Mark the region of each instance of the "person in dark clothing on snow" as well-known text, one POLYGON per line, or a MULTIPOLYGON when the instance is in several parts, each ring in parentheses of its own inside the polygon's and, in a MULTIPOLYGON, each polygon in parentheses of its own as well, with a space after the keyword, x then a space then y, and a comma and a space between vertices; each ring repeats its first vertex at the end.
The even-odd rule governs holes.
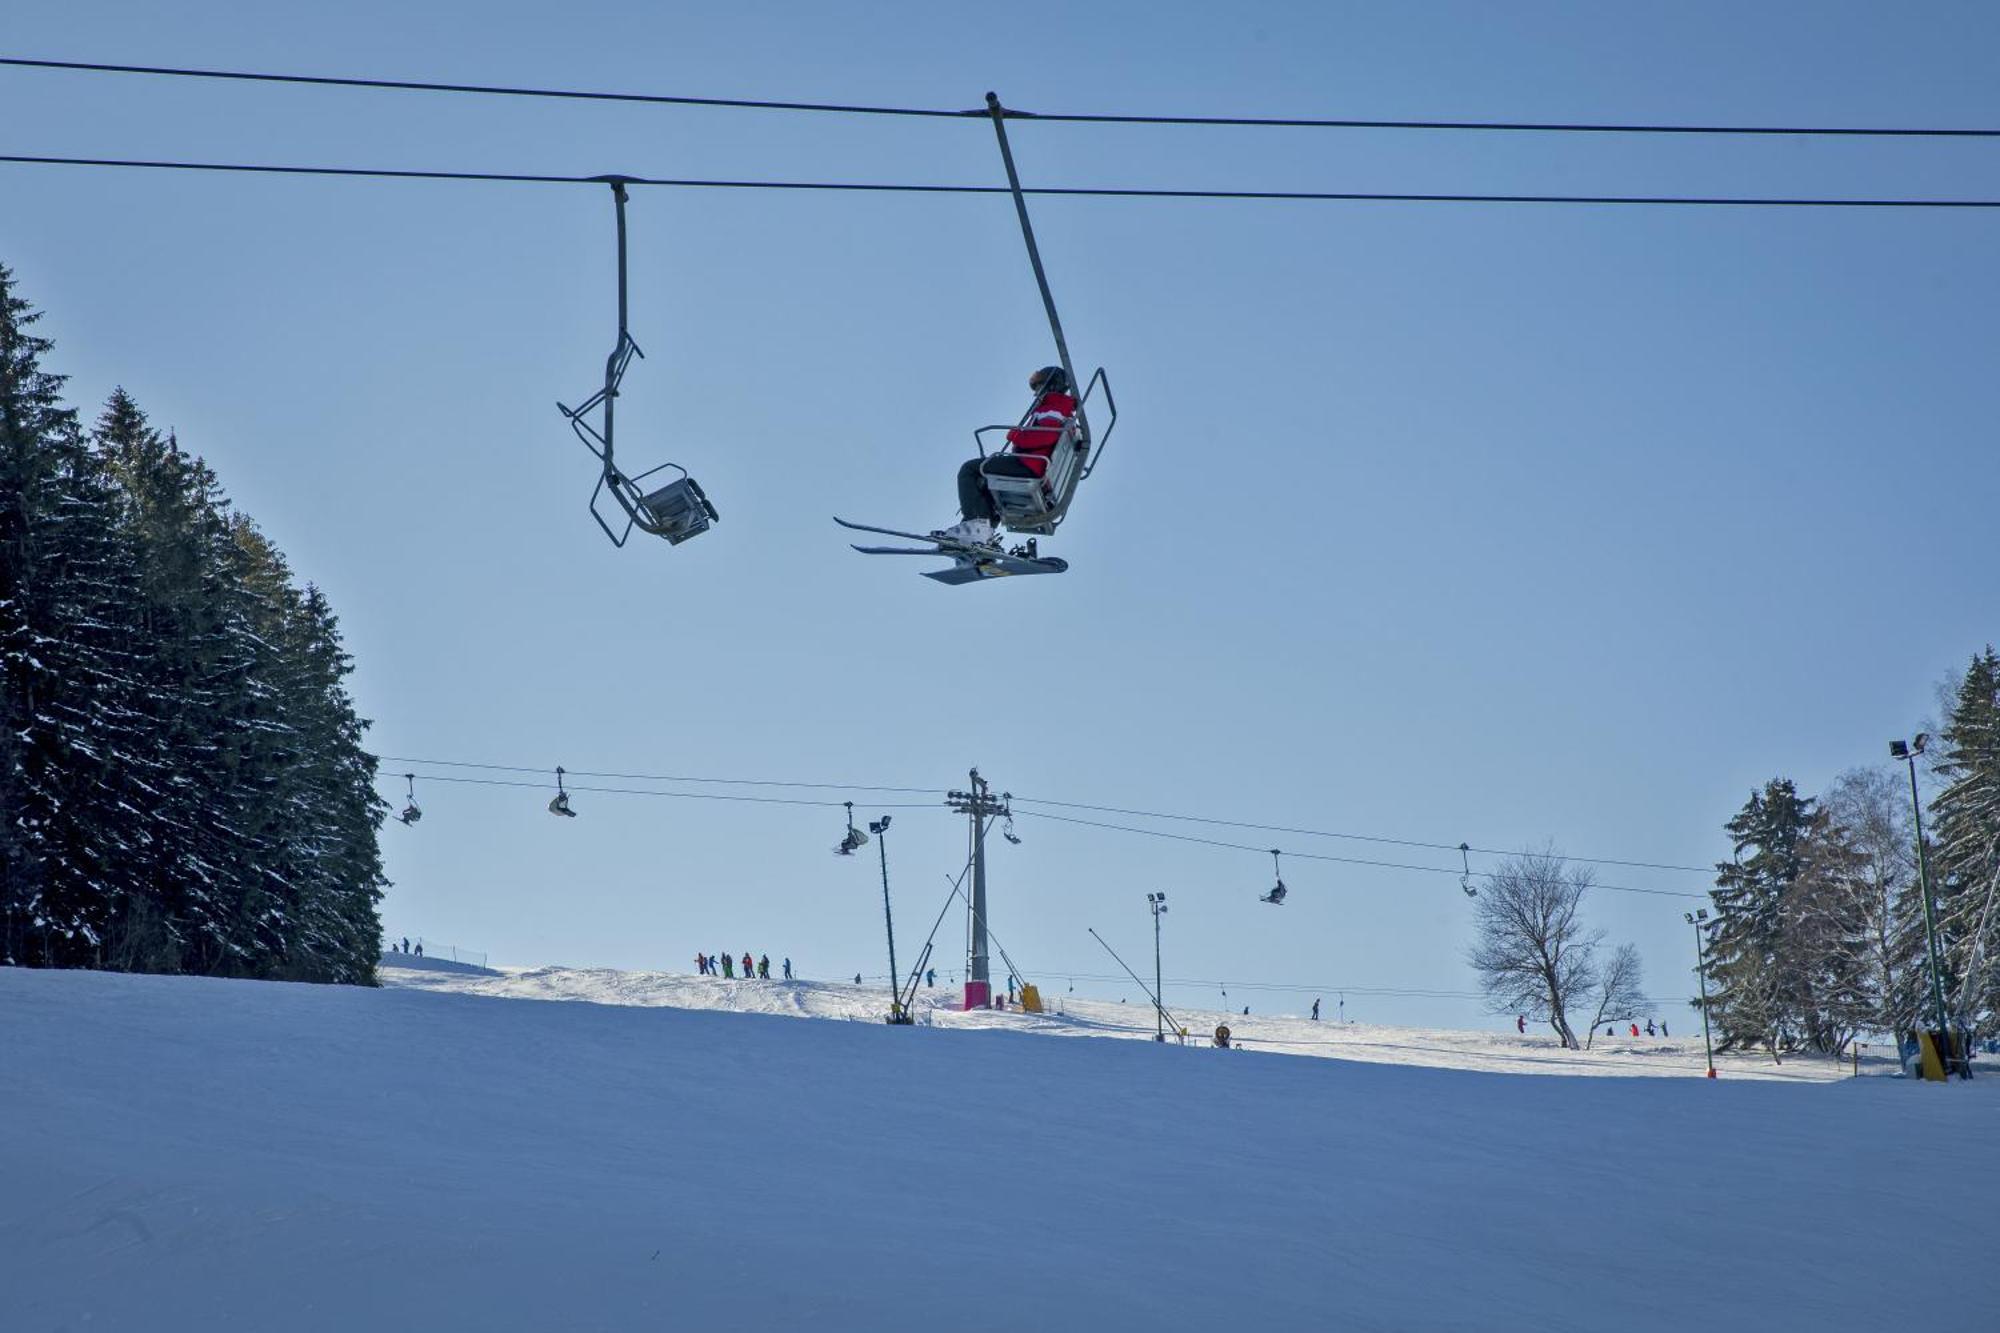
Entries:
POLYGON ((415 945, 414 954, 418 957, 422 957, 424 953, 423 946, 420 938, 415 945))
POLYGON ((1646 1027, 1646 1035, 1650 1037, 1655 1035, 1656 1031, 1654 1021, 1649 1018, 1646 1027))
POLYGON ((1320 1018, 1320 1000, 1316 997, 1312 1004, 1311 1013, 1311 1020, 1317 1022, 1320 1018))
POLYGON ((935 972, 933 968, 926 971, 926 984, 927 988, 934 988, 935 980, 935 972))
POLYGON ((770 964, 767 954, 759 957, 758 966, 758 975, 760 979, 769 980, 770 964))
POLYGON ((731 979, 734 979, 733 960, 728 954, 722 956, 723 977, 731 979))
POLYGON ((754 975, 754 961, 752 956, 747 950, 741 961, 743 979, 751 979, 754 975))
POLYGON ((783 960, 782 971, 783 969, 783 978, 788 981, 792 979, 792 966, 788 957, 783 960))
POLYGON ((857 986, 861 985, 862 981, 862 978, 860 974, 856 974, 854 978, 853 984, 857 986))
POLYGON ((1517 1033, 1525 1034, 1525 1015, 1517 1015, 1517 1033))
POLYGON ((1078 405, 1066 372, 1059 366, 1046 366, 1032 373, 1027 383, 1036 396, 1024 423, 1008 432, 1009 452, 965 461, 959 470, 957 482, 962 522, 935 535, 975 544, 994 544, 1000 516, 985 483, 988 476, 1044 478, 1052 454, 1078 405))

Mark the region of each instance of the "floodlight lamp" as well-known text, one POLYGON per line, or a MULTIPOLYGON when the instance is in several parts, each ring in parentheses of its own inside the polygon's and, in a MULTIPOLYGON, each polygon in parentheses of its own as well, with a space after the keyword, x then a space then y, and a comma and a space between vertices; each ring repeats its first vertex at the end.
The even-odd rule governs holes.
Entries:
POLYGON ((885 832, 891 823, 891 817, 886 815, 880 819, 869 823, 869 831, 878 836, 885 832))
POLYGON ((1892 758, 1901 759, 1907 759, 1911 756, 1907 743, 1901 740, 1893 740, 1889 747, 1892 758))
POLYGON ((1690 924, 1694 923, 1695 919, 1694 915, 1690 912, 1684 912, 1684 921, 1690 924))
POLYGON ((1696 909, 1696 919, 1706 921, 1708 914, 1705 908, 1700 908, 1696 909))
POLYGON ((1928 733, 1917 733, 1913 739, 1912 752, 1919 755, 1925 752, 1929 737, 1928 733))

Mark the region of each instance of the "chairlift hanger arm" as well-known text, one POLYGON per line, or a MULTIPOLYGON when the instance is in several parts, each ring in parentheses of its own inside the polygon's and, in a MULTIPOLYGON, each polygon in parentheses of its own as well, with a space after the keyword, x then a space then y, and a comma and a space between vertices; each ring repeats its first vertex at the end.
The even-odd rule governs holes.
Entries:
POLYGON ((994 126, 1011 194, 1016 208, 1026 247, 1045 308, 1060 361, 1073 392, 1078 382, 1035 236, 1005 127, 1005 120, 1011 113, 1003 107, 995 93, 990 91, 986 95, 987 109, 994 126))

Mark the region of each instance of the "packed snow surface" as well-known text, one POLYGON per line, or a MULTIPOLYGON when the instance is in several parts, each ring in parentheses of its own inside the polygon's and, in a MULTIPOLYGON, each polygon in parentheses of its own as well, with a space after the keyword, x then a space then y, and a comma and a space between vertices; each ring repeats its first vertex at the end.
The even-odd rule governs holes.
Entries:
MULTIPOLYGON (((1390 1063, 1373 1038, 1323 1060, 1129 1040, 1057 1041, 956 1015, 912 1028, 705 1011, 657 996, 802 1013, 869 1012, 860 988, 551 973, 394 972, 383 990, 0 969, 6 1078, 0 1097, 0 1328, 13 1329, 638 1329, 785 1325, 810 1329, 1869 1329, 1908 1326, 1937 1273, 1978 1272, 1991 1244, 1989 1173, 1951 1169, 1958 1148, 1989 1142, 2000 1118, 2000 1078, 1939 1087, 1900 1079, 1554 1078, 1390 1063)), ((1067 1005, 1063 1019, 1019 1019, 1044 1031, 1137 1028, 1130 1006, 1067 1005)))
MULTIPOLYGON (((1232 1043, 1250 1050, 1371 1062, 1522 1073, 1692 1077, 1705 1073, 1706 1054, 1697 1014, 1693 1031, 1670 1037, 1593 1036, 1590 1050, 1565 1051, 1547 1027, 1487 1032, 1337 1022, 1330 1007, 1319 1022, 1303 1016, 1252 1015, 1179 1006, 1168 993, 1169 1013, 1196 1042, 1209 1045, 1217 1025, 1229 1026, 1232 1043)), ((882 985, 746 980, 684 974, 559 967, 496 969, 442 976, 416 974, 401 957, 385 962, 381 975, 386 985, 516 998, 704 1009, 877 1022, 890 1010, 888 991, 882 985)), ((960 1012, 957 987, 919 988, 913 1008, 917 1021, 937 1026, 1009 1030, 1047 1035, 1154 1039, 1158 1028, 1151 1005, 1090 1000, 1053 992, 1043 997, 1049 1012, 1039 1015, 1010 1010, 960 1012)), ((1789 1057, 1780 1064, 1764 1053, 1732 1052, 1717 1056, 1717 1066, 1726 1077, 1821 1082, 1852 1076, 1855 1064, 1822 1057, 1789 1057)), ((1863 1053, 1858 1072, 1878 1075, 1898 1072, 1892 1047, 1879 1043, 1863 1053)))

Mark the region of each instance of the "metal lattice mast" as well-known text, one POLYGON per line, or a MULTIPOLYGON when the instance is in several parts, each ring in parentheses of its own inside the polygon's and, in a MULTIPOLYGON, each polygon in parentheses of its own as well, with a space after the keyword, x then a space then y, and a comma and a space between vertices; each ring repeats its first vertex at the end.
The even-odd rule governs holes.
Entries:
POLYGON ((987 827, 994 818, 1010 817, 1007 793, 994 797, 989 786, 975 768, 969 771, 971 791, 952 791, 947 794, 947 803, 953 810, 969 815, 973 885, 970 906, 968 959, 964 998, 965 1008, 988 1008, 992 997, 988 955, 987 908, 984 840, 987 827))

